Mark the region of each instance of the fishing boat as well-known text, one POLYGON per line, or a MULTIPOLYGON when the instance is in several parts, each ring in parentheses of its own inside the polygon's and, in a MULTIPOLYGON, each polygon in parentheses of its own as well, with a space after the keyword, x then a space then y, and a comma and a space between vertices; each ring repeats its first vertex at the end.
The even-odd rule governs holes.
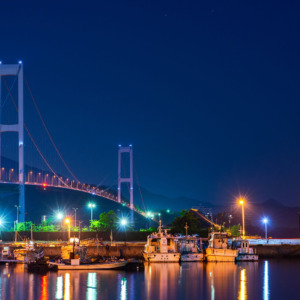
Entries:
POLYGON ((206 249, 206 260, 210 262, 234 262, 237 256, 239 251, 236 249, 229 248, 228 243, 228 235, 227 233, 217 232, 211 232, 209 235, 208 246, 206 249))
POLYGON ((179 262, 180 254, 177 250, 177 238, 172 235, 167 233, 167 228, 162 232, 161 219, 159 222, 158 233, 153 233, 147 237, 147 242, 144 249, 143 254, 145 261, 150 262, 179 262))
POLYGON ((25 245, 23 243, 21 248, 17 248, 13 251, 14 259, 18 261, 19 262, 27 263, 35 261, 43 258, 44 257, 44 253, 43 248, 37 248, 32 240, 28 242, 26 242, 25 245))
POLYGON ((102 263, 80 264, 80 259, 71 259, 71 260, 70 264, 63 263, 49 262, 49 267, 57 267, 58 270, 103 270, 114 269, 118 269, 122 268, 126 266, 128 262, 126 260, 120 261, 122 260, 105 262, 102 263))
POLYGON ((204 255, 202 249, 202 243, 201 239, 195 236, 192 236, 188 235, 188 228, 187 222, 185 226, 186 232, 186 236, 182 236, 178 237, 177 242, 178 251, 181 255, 180 260, 182 262, 196 262, 203 261, 204 259, 204 255))
POLYGON ((258 261, 258 255, 254 253, 254 249, 249 246, 249 242, 248 240, 239 238, 240 239, 234 240, 232 242, 232 248, 238 250, 238 255, 236 258, 237 261, 258 261))
POLYGON ((182 262, 196 262, 203 261, 204 259, 204 255, 200 248, 201 242, 199 238, 191 236, 185 236, 178 238, 178 248, 181 255, 180 260, 182 262))

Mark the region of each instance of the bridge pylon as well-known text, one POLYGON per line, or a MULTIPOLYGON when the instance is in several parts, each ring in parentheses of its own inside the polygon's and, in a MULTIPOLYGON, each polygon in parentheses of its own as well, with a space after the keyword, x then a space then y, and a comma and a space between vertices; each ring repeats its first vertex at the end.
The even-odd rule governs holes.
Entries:
POLYGON ((122 183, 126 182, 130 183, 130 207, 131 209, 135 208, 133 206, 133 158, 132 145, 130 145, 127 147, 123 147, 120 145, 119 144, 118 159, 118 202, 121 203, 121 187, 122 183), (130 163, 129 161, 130 167, 129 177, 123 177, 121 176, 122 164, 122 153, 129 153, 130 163))
POLYGON ((0 156, 1 154, 1 132, 18 132, 18 137, 19 159, 19 218, 20 222, 25 222, 25 180, 24 157, 24 118, 23 95, 23 65, 21 61, 17 64, 4 64, 0 63, 0 108, 2 104, 1 101, 1 94, 2 76, 14 75, 18 77, 18 123, 10 125, 6 124, 2 124, 1 111, 0 112, 0 156))

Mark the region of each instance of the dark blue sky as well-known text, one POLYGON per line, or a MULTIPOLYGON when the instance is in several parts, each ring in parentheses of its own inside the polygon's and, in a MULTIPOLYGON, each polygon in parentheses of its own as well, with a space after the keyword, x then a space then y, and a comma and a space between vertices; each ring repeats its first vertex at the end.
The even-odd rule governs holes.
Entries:
MULTIPOLYGON (((231 201, 239 192, 248 194, 252 202, 274 198, 291 205, 300 204, 300 141, 299 137, 300 123, 300 73, 300 36, 299 1, 105 1, 38 1, 34 2, 10 1, 1 4, 0 17, 1 30, 0 57, 4 63, 14 63, 22 58, 25 73, 50 131, 67 162, 82 181, 99 182, 106 176, 115 184, 117 172, 117 145, 133 143, 135 160, 141 185, 154 192, 172 196, 184 195, 213 203, 231 201)), ((37 135, 43 132, 37 126, 37 114, 30 108, 27 94, 25 120, 37 135)))

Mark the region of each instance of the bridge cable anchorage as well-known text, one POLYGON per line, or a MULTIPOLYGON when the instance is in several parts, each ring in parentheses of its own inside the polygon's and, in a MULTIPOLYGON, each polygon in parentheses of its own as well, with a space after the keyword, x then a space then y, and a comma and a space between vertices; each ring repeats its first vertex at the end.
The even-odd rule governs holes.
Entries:
MULTIPOLYGON (((35 141, 30 133, 30 132, 25 122, 24 123, 24 127, 26 130, 32 142, 36 148, 39 153, 41 157, 44 161, 45 163, 55 176, 57 176, 58 180, 66 186, 68 186, 63 180, 59 178, 59 177, 48 162, 37 145, 35 141)), ((12 101, 14 106, 18 113, 18 108, 12 94, 6 81, 4 77, 3 80, 10 95, 10 97, 12 101)))
POLYGON ((141 190, 138 176, 135 163, 135 161, 133 158, 133 163, 135 174, 137 181, 139 191, 141 198, 144 208, 145 212, 146 210, 146 209, 144 201, 141 190))
POLYGON ((56 152, 60 158, 66 168, 75 180, 80 182, 80 180, 76 177, 67 164, 63 158, 54 141, 46 125, 38 107, 34 97, 31 89, 27 80, 26 76, 24 76, 24 80, 28 89, 35 107, 42 122, 46 132, 56 152))

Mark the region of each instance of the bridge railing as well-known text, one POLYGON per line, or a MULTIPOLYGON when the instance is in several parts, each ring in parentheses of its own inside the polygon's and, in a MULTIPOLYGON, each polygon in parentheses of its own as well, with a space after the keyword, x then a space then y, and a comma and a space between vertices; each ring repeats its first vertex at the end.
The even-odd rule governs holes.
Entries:
MULTIPOLYGON (((49 186, 49 187, 64 188, 83 192, 102 197, 118 203, 118 196, 104 189, 99 188, 96 186, 71 180, 69 178, 59 177, 55 175, 51 175, 50 173, 38 172, 30 171, 25 174, 25 184, 30 185, 37 185, 46 187, 49 186)), ((0 174, 0 183, 11 183, 18 184, 18 175, 13 168, 9 169, 2 167, 0 174)), ((134 207, 132 210, 141 215, 146 216, 146 213, 139 210, 134 207)), ((122 205, 128 207, 130 210, 130 204, 124 201, 120 201, 122 205)))

